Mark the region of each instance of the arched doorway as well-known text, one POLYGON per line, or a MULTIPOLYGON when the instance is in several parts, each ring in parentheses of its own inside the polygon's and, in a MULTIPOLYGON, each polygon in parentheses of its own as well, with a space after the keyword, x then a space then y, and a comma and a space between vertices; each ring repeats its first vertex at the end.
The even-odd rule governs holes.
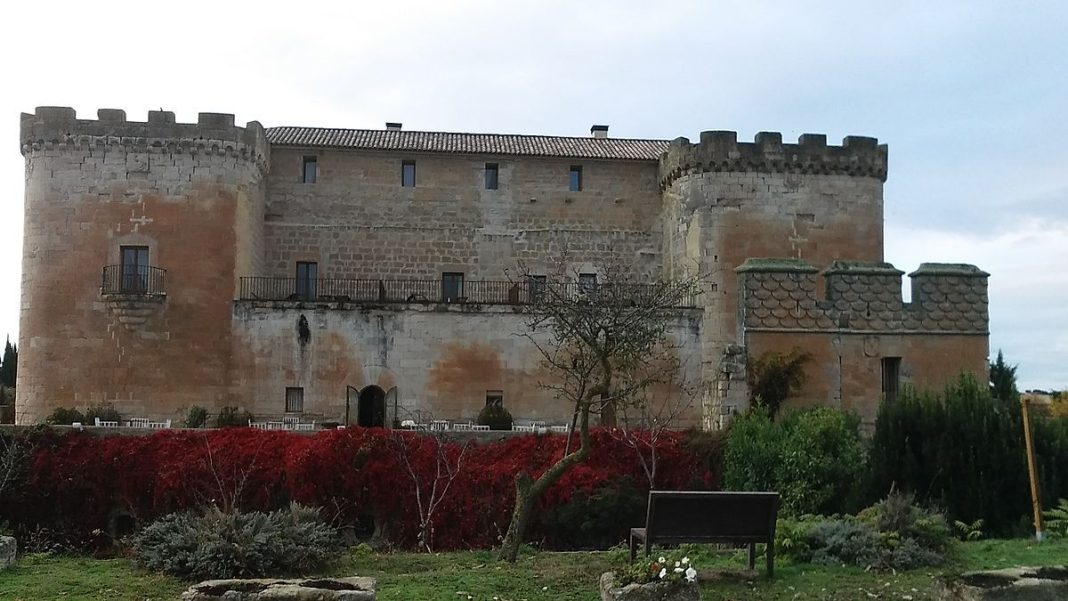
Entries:
POLYGON ((385 402, 385 391, 380 387, 376 385, 371 385, 362 389, 359 394, 357 413, 357 424, 362 427, 383 427, 385 424, 385 415, 386 411, 385 402))

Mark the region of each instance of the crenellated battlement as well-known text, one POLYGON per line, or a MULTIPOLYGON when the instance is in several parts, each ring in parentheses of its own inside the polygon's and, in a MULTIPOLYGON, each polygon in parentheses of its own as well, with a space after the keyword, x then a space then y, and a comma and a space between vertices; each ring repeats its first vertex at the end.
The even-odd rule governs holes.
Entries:
POLYGON ((759 132, 752 143, 737 141, 737 133, 733 131, 706 131, 701 133, 699 142, 694 144, 684 137, 674 139, 660 159, 660 186, 663 191, 682 175, 710 172, 755 172, 811 174, 833 174, 876 178, 885 182, 887 174, 888 149, 875 138, 854 136, 845 137, 841 146, 828 146, 826 136, 819 134, 803 134, 796 144, 783 144, 781 132, 759 132))
POLYGON ((256 162, 265 172, 269 164, 269 146, 264 129, 259 122, 253 121, 241 127, 235 125, 234 115, 222 113, 199 113, 197 123, 176 123, 174 113, 170 111, 149 111, 147 122, 128 121, 124 110, 118 109, 98 109, 96 120, 78 119, 74 108, 68 107, 37 107, 34 114, 21 114, 20 143, 23 156, 46 150, 123 149, 130 152, 173 154, 194 154, 224 156, 256 162))
POLYGON ((865 333, 987 334, 989 325, 987 289, 987 273, 972 265, 925 263, 908 276, 912 279, 912 302, 906 303, 902 301, 901 271, 886 263, 851 262, 837 261, 824 271, 822 286, 819 280, 819 270, 805 261, 793 259, 748 259, 738 270, 741 319, 745 328, 752 331, 850 331, 865 333))

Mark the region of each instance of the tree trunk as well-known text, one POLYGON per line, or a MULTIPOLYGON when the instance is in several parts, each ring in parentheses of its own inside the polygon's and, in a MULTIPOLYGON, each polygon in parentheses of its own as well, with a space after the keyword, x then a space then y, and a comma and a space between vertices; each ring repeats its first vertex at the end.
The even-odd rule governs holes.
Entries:
POLYGON ((532 511, 534 498, 530 493, 532 482, 530 477, 525 473, 520 473, 516 479, 516 501, 511 519, 499 553, 499 559, 512 563, 516 561, 518 553, 526 528, 527 522, 532 511))

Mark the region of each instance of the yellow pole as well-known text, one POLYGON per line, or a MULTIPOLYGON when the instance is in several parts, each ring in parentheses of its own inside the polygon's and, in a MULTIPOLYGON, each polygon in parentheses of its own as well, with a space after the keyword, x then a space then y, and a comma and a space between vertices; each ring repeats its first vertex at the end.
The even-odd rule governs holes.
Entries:
POLYGON ((1042 541, 1044 537, 1044 531, 1042 511, 1034 454, 1034 446, 1031 429, 1029 410, 1030 398, 1026 396, 1021 396, 1022 412, 1029 475, 1034 516, 1035 534, 1036 541, 1042 541))

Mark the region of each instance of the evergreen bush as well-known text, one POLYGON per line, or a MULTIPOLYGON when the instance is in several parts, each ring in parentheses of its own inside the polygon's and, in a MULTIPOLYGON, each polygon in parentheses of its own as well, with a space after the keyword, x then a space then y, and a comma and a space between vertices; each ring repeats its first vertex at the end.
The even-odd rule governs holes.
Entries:
POLYGON ((248 427, 250 422, 254 419, 253 415, 246 410, 242 410, 236 407, 227 406, 220 409, 219 413, 216 417, 214 423, 214 428, 248 427))
POLYGON ((262 577, 305 573, 321 569, 336 559, 342 548, 336 531, 321 521, 316 510, 293 504, 289 508, 268 513, 258 512, 228 512, 212 507, 201 513, 186 512, 171 514, 151 524, 133 539, 134 558, 141 566, 191 580, 262 577))
POLYGON ((552 549, 605 549, 625 541, 631 526, 644 522, 646 507, 647 495, 637 489, 630 478, 624 477, 611 485, 598 488, 588 493, 584 491, 577 491, 568 502, 548 508, 541 518, 542 524, 548 544, 552 549))
POLYGON ((205 408, 197 405, 194 405, 189 408, 185 422, 185 427, 190 428, 201 428, 206 425, 208 418, 208 413, 205 408))
POLYGON ((46 423, 54 425, 70 425, 74 423, 85 423, 85 417, 79 409, 71 408, 57 407, 45 420, 46 423))
POLYGON ((98 418, 103 421, 121 422, 121 415, 114 407, 111 403, 102 403, 89 406, 84 415, 84 423, 91 425, 95 424, 95 419, 98 418))
POLYGON ((864 470, 865 454, 858 430, 858 421, 854 416, 833 408, 816 408, 787 413, 777 422, 771 420, 766 411, 757 409, 735 420, 728 431, 724 461, 724 486, 729 490, 779 491, 781 495, 781 512, 786 515, 843 513, 855 508, 860 492, 855 485, 864 470))
POLYGON ((512 430, 513 419, 509 411, 502 406, 495 404, 488 404, 480 412, 477 418, 478 425, 488 425, 491 430, 512 430))

